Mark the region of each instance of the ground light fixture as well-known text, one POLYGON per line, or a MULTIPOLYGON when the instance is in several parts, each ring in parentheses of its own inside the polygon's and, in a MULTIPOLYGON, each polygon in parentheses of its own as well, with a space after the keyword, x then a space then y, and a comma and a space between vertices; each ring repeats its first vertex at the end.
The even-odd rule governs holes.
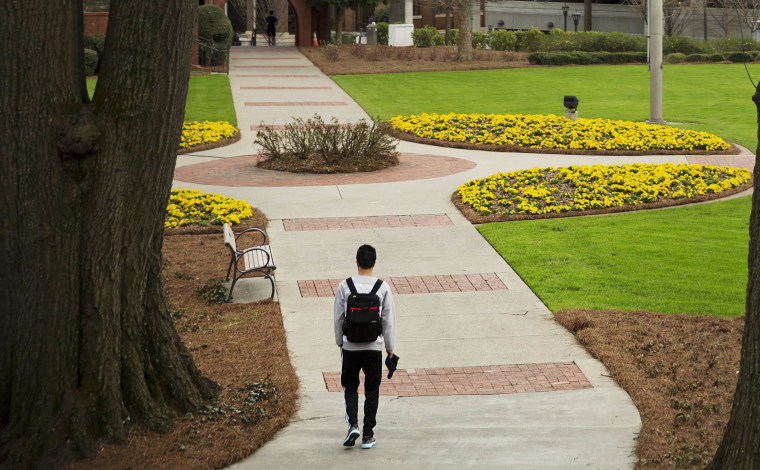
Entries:
POLYGON ((565 95, 563 103, 566 109, 565 113, 565 117, 575 122, 577 118, 577 109, 579 101, 576 96, 569 95, 565 95))

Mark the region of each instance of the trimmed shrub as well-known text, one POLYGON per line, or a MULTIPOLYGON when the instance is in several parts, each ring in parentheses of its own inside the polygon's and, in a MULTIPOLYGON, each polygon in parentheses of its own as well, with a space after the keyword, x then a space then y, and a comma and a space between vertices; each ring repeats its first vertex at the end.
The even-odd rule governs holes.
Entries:
POLYGON ((86 76, 91 76, 95 74, 97 68, 98 62, 98 54, 93 50, 85 48, 84 51, 84 70, 86 76))
POLYGON ((706 44, 702 41, 683 36, 665 36, 663 39, 663 53, 665 55, 678 52, 683 53, 687 55, 692 54, 711 52, 706 44))
POLYGON ((388 45, 389 24, 386 22, 378 22, 377 25, 377 44, 382 45, 388 45))
POLYGON ((385 7, 375 10, 368 20, 368 24, 374 22, 378 24, 381 23, 389 23, 390 11, 390 7, 385 7))
POLYGON ((417 47, 430 47, 436 45, 443 45, 444 39, 437 29, 429 25, 427 25, 422 28, 415 29, 412 34, 413 44, 417 47))
POLYGON ((696 53, 694 54, 689 54, 685 57, 685 61, 688 62, 709 62, 709 58, 708 60, 709 55, 707 54, 696 53))
POLYGON ((712 53, 714 54, 709 54, 706 59, 710 62, 720 62, 726 60, 726 58, 724 54, 720 53, 712 53))
POLYGON ((731 61, 736 63, 743 62, 751 62, 755 59, 747 52, 737 51, 735 52, 730 52, 726 54, 727 59, 731 61))
POLYGON ((488 44, 492 50, 507 51, 514 51, 517 44, 517 39, 514 32, 505 30, 495 30, 490 33, 488 40, 488 44))
POLYGON ((198 7, 198 33, 202 43, 199 48, 199 59, 202 65, 219 65, 225 62, 227 55, 232 43, 233 35, 232 25, 222 9, 215 5, 209 4, 198 7))
POLYGON ((709 41, 710 46, 717 52, 721 52, 728 53, 726 52, 745 51, 758 50, 760 45, 753 40, 748 38, 742 38, 731 37, 727 38, 717 38, 709 41))
POLYGON ((673 53, 666 56, 665 57, 665 61, 669 63, 674 64, 682 63, 686 60, 686 55, 682 53, 673 53))
POLYGON ((457 29, 451 29, 451 44, 454 45, 458 45, 459 39, 459 30, 457 29))
POLYGON ((99 57, 102 56, 104 48, 105 40, 105 35, 103 34, 93 33, 84 35, 84 47, 91 50, 95 51, 99 57))
POLYGON ((531 30, 525 31, 516 31, 515 33, 517 41, 516 50, 519 51, 530 51, 532 52, 541 50, 542 45, 545 40, 545 34, 537 28, 532 28, 531 30))
POLYGON ((489 39, 488 41, 488 36, 484 33, 475 31, 477 32, 472 32, 471 38, 472 44, 473 49, 485 49, 488 45, 489 39))
POLYGON ((530 63, 538 65, 563 65, 574 64, 581 65, 604 64, 620 64, 640 62, 646 62, 646 52, 619 52, 615 53, 607 52, 594 52, 572 51, 570 52, 537 52, 530 54, 529 59, 530 63))

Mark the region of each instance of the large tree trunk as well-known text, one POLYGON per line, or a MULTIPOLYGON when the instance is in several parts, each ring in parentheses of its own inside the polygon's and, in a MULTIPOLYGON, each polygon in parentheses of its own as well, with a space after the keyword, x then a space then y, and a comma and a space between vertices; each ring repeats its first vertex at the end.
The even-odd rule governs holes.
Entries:
POLYGON ((335 23, 336 35, 335 44, 342 44, 343 29, 345 18, 345 8, 337 3, 335 6, 335 23))
MULTIPOLYGON (((741 362, 737 386, 734 396, 731 414, 725 433, 714 458, 705 469, 757 470, 760 466, 760 187, 758 183, 760 179, 760 144, 756 150, 756 157, 754 169, 754 188, 749 230, 750 236, 748 263, 748 279, 746 301, 746 320, 742 341, 741 362)), ((758 130, 757 134, 760 139, 760 83, 753 98, 757 108, 758 130)))
POLYGON ((474 54, 472 44, 472 24, 470 18, 472 14, 472 4, 471 0, 456 0, 455 4, 455 8, 459 26, 458 51, 454 60, 463 61, 474 61, 474 54))
POLYGON ((3 0, 0 4, 0 100, 0 327, 0 467, 57 467, 70 458, 88 453, 96 439, 125 443, 127 425, 138 422, 156 431, 168 431, 174 413, 195 409, 216 393, 216 384, 202 377, 175 331, 164 302, 161 275, 163 218, 172 180, 187 91, 193 27, 198 3, 194 0, 138 1, 111 1, 107 38, 97 90, 90 103, 83 74, 82 43, 83 17, 81 0, 50 2, 46 0, 3 0))
POLYGON ((593 26, 592 25, 592 0, 584 0, 584 16, 583 14, 584 22, 584 31, 592 31, 593 26))

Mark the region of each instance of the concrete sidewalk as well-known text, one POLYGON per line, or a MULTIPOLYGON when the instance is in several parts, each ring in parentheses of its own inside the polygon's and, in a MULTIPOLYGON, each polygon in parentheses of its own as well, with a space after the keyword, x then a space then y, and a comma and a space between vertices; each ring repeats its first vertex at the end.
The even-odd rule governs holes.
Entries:
MULTIPOLYGON (((299 410, 293 421, 259 451, 232 469, 291 468, 326 469, 355 464, 373 467, 416 468, 580 468, 609 469, 632 468, 636 461, 634 446, 640 426, 639 414, 626 393, 611 380, 603 366, 587 354, 567 331, 557 325, 546 307, 449 201, 453 191, 463 182, 499 171, 562 164, 604 163, 610 157, 505 154, 440 148, 402 142, 398 148, 412 164, 421 154, 465 160, 477 165, 426 180, 403 164, 392 182, 356 184, 305 185, 298 175, 292 175, 293 186, 225 186, 203 183, 203 171, 193 184, 175 179, 175 187, 191 187, 247 200, 268 215, 270 240, 278 266, 276 282, 291 358, 301 383, 299 410), (374 245, 379 252, 375 275, 393 282, 398 313, 397 351, 403 372, 384 384, 375 432, 378 443, 372 450, 341 447, 346 430, 341 392, 328 391, 330 379, 340 368, 339 352, 332 335, 332 284, 355 273, 354 251, 362 242, 374 245), (429 225, 415 222, 418 215, 428 215, 429 225)), ((243 139, 232 146, 178 157, 178 167, 205 163, 209 177, 220 159, 255 154, 254 131, 261 122, 280 126, 292 116, 309 117, 315 113, 349 123, 368 117, 355 102, 293 48, 240 48, 232 51, 230 81, 243 139)), ((616 161, 682 162, 685 156, 616 157, 616 161)))

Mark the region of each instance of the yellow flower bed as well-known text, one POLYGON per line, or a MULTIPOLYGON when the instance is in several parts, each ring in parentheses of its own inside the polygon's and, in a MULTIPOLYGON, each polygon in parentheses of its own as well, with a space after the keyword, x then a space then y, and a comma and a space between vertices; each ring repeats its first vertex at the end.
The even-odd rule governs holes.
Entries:
POLYGON ((662 200, 690 198, 709 193, 718 193, 750 181, 751 176, 749 170, 708 165, 669 164, 642 164, 578 166, 538 168, 506 173, 497 173, 486 178, 474 180, 459 186, 458 191, 463 203, 482 215, 493 214, 543 214, 606 208, 651 203, 662 200))
POLYGON ((237 129, 226 121, 206 121, 200 122, 194 121, 184 123, 181 139, 179 147, 183 149, 203 144, 216 142, 223 139, 232 137, 237 133, 237 129))
POLYGON ((203 193, 199 190, 179 189, 173 189, 170 196, 165 224, 165 228, 174 228, 180 226, 194 225, 207 226, 208 224, 221 225, 226 222, 232 225, 239 224, 241 220, 252 217, 253 213, 249 204, 243 201, 211 193, 203 193))
POLYGON ((388 120, 396 130, 420 137, 455 142, 462 142, 479 145, 510 145, 540 149, 563 149, 628 151, 661 149, 689 151, 696 150, 718 151, 729 149, 729 145, 717 136, 708 133, 681 129, 661 125, 600 119, 578 119, 574 121, 554 115, 448 114, 426 114, 407 116, 397 116, 388 120))

